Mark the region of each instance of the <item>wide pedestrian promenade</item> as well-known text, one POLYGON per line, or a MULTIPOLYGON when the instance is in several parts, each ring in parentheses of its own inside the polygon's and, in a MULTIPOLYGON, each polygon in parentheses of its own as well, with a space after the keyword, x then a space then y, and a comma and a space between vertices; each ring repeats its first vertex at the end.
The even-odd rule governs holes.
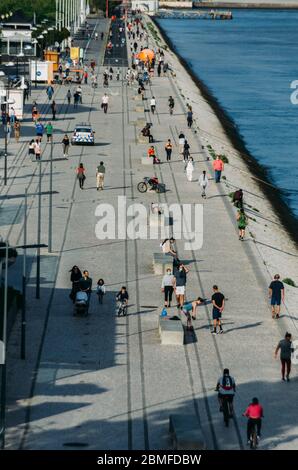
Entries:
MULTIPOLYGON (((216 185, 199 136, 186 127, 186 110, 172 77, 153 77, 151 85, 146 87, 144 102, 134 100, 137 88, 113 78, 107 90, 102 87, 104 65, 99 65, 98 89, 83 84, 83 102, 76 111, 65 105, 67 86, 55 86, 55 99, 58 106, 58 120, 54 123, 53 254, 42 248, 41 279, 41 300, 35 299, 35 280, 36 258, 34 251, 29 252, 28 274, 27 357, 25 361, 19 359, 20 324, 16 324, 10 339, 8 373, 7 449, 171 449, 168 430, 170 413, 197 412, 209 449, 241 449, 246 447, 246 421, 241 414, 256 395, 266 410, 260 448, 295 449, 298 443, 295 367, 292 382, 287 384, 280 382, 279 362, 273 359, 274 348, 285 332, 286 323, 277 324, 272 321, 267 299, 268 280, 251 242, 238 242, 234 210, 229 201, 224 183, 216 185), (97 221, 96 210, 102 204, 111 204, 117 211, 119 195, 127 197, 127 205, 141 202, 148 210, 151 202, 187 204, 203 203, 203 246, 199 250, 185 251, 183 240, 177 242, 179 256, 188 266, 187 300, 200 296, 210 300, 214 283, 227 298, 223 319, 224 335, 211 336, 211 303, 199 307, 193 335, 186 332, 184 346, 161 346, 157 322, 164 303, 160 289, 162 276, 155 275, 152 268, 153 254, 160 251, 160 240, 98 239, 95 232, 97 221), (96 294, 92 293, 89 317, 73 318, 73 307, 69 297, 71 285, 69 271, 74 264, 89 271, 95 285, 99 278, 104 278, 107 290, 103 305, 98 305, 96 294), (224 427, 214 388, 225 366, 236 379, 235 416, 228 429, 224 427), (69 159, 63 158, 61 141, 65 132, 71 133, 75 124, 90 121, 95 131, 96 144, 92 147, 71 147, 69 159), (141 164, 141 158, 149 146, 137 143, 139 119, 153 123, 152 131, 161 165, 147 166, 141 164), (187 181, 182 160, 178 153, 178 135, 181 130, 186 134, 195 161, 194 182, 187 181), (158 195, 152 192, 140 194, 136 186, 144 177, 154 175, 165 183, 167 191, 158 195), (115 316, 115 296, 123 284, 129 293, 128 317, 115 316), (210 179, 207 200, 201 200, 198 176, 205 168, 210 179), (96 168, 101 160, 106 166, 104 191, 96 191, 96 168), (75 171, 81 161, 86 169, 85 189, 80 191, 75 171), (174 145, 171 163, 166 163, 164 146, 169 137, 174 145), (101 110, 101 97, 106 90, 109 96, 108 114, 101 110), (173 95, 176 104, 173 116, 169 115, 168 96, 173 95), (149 104, 152 95, 157 99, 156 114, 150 114, 149 104)), ((19 145, 14 144, 15 156, 9 171, 9 185, 1 194, 1 207, 5 216, 1 226, 1 236, 9 235, 10 244, 19 244, 22 239, 22 204, 24 192, 28 186, 28 243, 36 243, 38 174, 36 164, 28 160, 26 144, 34 132, 29 116, 19 145)), ((49 199, 49 146, 45 147, 42 166, 42 219, 42 242, 47 244, 49 199)), ((103 63, 103 44, 92 40, 87 50, 87 62, 95 57, 97 65, 103 63)), ((30 97, 43 104, 44 113, 49 113, 45 89, 40 88, 30 97)), ((105 21, 92 20, 98 31, 107 29, 105 21)), ((14 268, 16 277, 21 265, 20 259, 14 268)), ((174 306, 168 313, 173 315, 177 312, 174 306)))

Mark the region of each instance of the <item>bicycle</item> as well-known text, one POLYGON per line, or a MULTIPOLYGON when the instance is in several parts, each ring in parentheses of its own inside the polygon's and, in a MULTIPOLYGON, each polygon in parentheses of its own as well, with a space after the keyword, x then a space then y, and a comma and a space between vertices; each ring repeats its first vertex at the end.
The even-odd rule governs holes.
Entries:
POLYGON ((229 400, 230 396, 228 395, 226 395, 222 397, 222 401, 223 417, 225 426, 228 427, 229 425, 229 420, 232 416, 232 412, 231 403, 229 400))
POLYGON ((128 315, 127 314, 127 305, 125 301, 120 301, 118 302, 117 311, 117 315, 120 316, 121 316, 121 314, 124 316, 128 315))
POLYGON ((258 440, 256 426, 258 425, 254 422, 253 421, 251 425, 250 438, 250 448, 252 449, 256 449, 258 445, 258 440))

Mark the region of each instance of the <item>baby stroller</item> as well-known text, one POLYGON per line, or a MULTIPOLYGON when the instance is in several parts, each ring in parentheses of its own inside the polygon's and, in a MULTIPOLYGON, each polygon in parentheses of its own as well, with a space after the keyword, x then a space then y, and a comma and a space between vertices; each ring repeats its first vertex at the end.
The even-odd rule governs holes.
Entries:
POLYGON ((76 316, 76 315, 87 316, 88 314, 88 296, 86 292, 78 291, 76 294, 75 298, 74 309, 73 315, 76 316))

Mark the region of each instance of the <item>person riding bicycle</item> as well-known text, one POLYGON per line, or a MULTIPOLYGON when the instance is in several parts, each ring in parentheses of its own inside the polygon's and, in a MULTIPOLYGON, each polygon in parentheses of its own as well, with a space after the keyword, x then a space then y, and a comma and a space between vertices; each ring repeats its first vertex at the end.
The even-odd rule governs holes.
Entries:
POLYGON ((175 104, 174 100, 172 96, 170 96, 168 100, 169 110, 170 110, 170 114, 173 114, 173 111, 175 104))
POLYGON ((259 402, 258 398, 254 397, 252 400, 252 402, 247 408, 243 415, 244 416, 248 418, 247 427, 247 443, 250 444, 250 440, 252 431, 255 425, 257 426, 257 437, 258 441, 260 439, 262 423, 262 418, 264 417, 263 412, 263 408, 259 403, 259 402))
POLYGON ((148 181, 148 183, 151 187, 152 190, 155 190, 157 187, 159 183, 159 181, 157 177, 151 177, 148 181))
POLYGON ((236 390, 236 386, 234 378, 230 376, 229 369, 225 368, 223 372, 223 376, 221 376, 218 380, 216 388, 216 391, 218 391, 218 399, 220 406, 220 410, 222 413, 223 409, 223 398, 228 397, 228 400, 230 405, 230 409, 231 415, 233 412, 233 403, 234 395, 236 390))
POLYGON ((128 302, 129 296, 127 290, 125 286, 122 286, 121 290, 120 290, 116 296, 116 300, 118 301, 118 316, 120 315, 119 310, 121 306, 123 309, 123 313, 125 310, 125 315, 126 313, 128 302))

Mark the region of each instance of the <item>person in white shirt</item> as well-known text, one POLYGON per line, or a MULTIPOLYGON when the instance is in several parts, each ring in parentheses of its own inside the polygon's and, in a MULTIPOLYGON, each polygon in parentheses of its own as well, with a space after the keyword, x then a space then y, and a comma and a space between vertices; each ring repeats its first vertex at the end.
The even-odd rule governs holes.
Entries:
POLYGON ((156 107, 156 101, 154 96, 153 96, 150 101, 150 105, 152 114, 154 114, 156 107))
POLYGON ((107 94, 105 93, 102 98, 102 105, 101 105, 103 109, 105 114, 107 113, 109 98, 107 94))
POLYGON ((189 157, 189 159, 186 168, 186 173, 188 181, 192 181, 192 176, 194 168, 193 157, 189 157))
POLYGON ((183 131, 181 131, 178 137, 179 141, 179 153, 182 154, 184 149, 185 139, 185 135, 181 132, 183 131))
POLYGON ((170 307, 171 305, 172 298, 175 282, 175 278, 173 274, 172 273, 171 269, 167 269, 167 273, 164 276, 162 280, 161 289, 164 294, 164 303, 165 307, 170 307))
POLYGON ((199 177, 199 184, 202 189, 202 191, 201 196, 206 199, 206 189, 209 183, 208 184, 208 179, 206 175, 206 171, 204 170, 202 174, 199 177))

